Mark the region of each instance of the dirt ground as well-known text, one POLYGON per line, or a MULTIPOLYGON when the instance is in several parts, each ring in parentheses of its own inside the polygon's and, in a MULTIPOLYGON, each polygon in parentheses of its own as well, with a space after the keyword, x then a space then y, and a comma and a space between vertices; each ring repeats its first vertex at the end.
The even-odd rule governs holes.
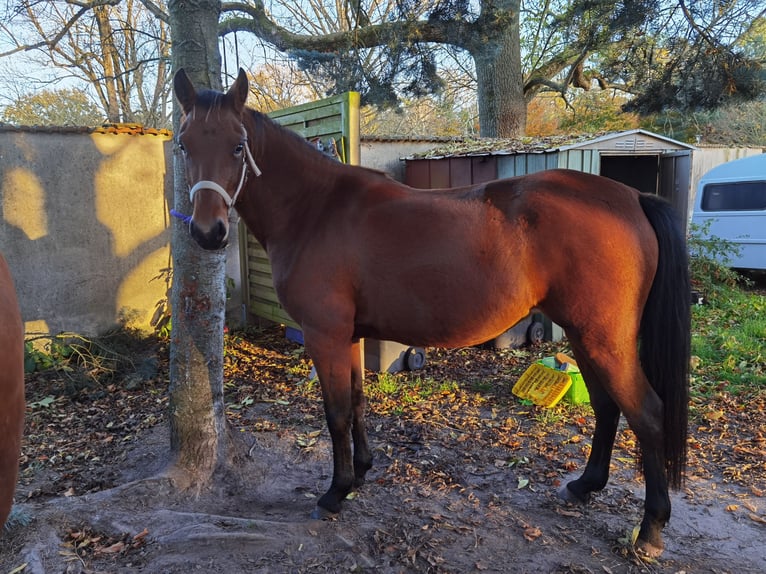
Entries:
POLYGON ((623 428, 617 438, 611 483, 585 507, 565 505, 556 496, 557 489, 583 469, 594 421, 589 407, 560 404, 549 410, 523 403, 509 391, 517 378, 535 358, 560 349, 552 344, 530 350, 461 349, 448 352, 429 349, 425 370, 379 379, 370 372, 368 427, 376 461, 367 481, 334 520, 310 520, 317 498, 329 485, 332 460, 317 384, 308 379, 310 365, 301 347, 272 332, 228 335, 226 357, 228 420, 248 447, 249 455, 212 490, 195 497, 175 493, 163 474, 168 456, 166 347, 158 343, 131 350, 130 366, 94 382, 58 371, 30 375, 27 382, 28 418, 14 520, 0 538, 0 573, 21 573, 358 572, 681 573, 766 573, 766 396, 733 397, 723 392, 692 405, 689 472, 685 490, 673 494, 673 516, 665 531, 666 550, 660 560, 646 563, 633 553, 629 538, 642 513, 643 483, 635 471, 633 436, 623 428))

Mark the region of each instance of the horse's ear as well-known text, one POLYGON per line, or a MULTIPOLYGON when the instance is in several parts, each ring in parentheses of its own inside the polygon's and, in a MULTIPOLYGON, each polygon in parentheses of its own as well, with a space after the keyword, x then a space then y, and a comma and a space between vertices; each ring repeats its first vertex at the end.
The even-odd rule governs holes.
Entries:
POLYGON ((196 100, 196 92, 194 87, 183 68, 181 68, 176 73, 174 77, 174 91, 177 98, 182 107, 183 111, 188 114, 192 108, 196 100))
POLYGON ((240 67, 237 78, 227 93, 227 97, 231 99, 237 112, 241 113, 245 106, 249 92, 249 84, 247 76, 244 70, 240 67))

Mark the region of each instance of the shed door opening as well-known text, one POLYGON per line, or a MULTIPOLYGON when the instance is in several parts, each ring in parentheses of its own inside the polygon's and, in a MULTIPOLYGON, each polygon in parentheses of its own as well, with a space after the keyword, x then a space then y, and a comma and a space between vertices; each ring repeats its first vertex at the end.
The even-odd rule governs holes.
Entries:
POLYGON ((635 188, 644 193, 658 194, 659 155, 642 155, 638 156, 624 155, 602 155, 600 174, 635 188))
POLYGON ((691 165, 691 156, 687 151, 665 153, 661 155, 601 155, 600 175, 605 176, 635 188, 644 193, 656 194, 670 201, 678 211, 685 226, 688 216, 688 199, 691 165))

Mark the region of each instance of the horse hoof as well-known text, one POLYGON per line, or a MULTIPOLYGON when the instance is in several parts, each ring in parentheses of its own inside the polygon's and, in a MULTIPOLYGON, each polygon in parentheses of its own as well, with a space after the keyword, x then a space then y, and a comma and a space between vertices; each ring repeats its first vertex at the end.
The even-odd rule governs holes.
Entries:
POLYGON ((311 520, 321 520, 326 521, 333 520, 337 517, 337 513, 332 512, 318 505, 312 512, 310 516, 311 520))
POLYGON ((580 497, 571 490, 568 486, 569 485, 565 485, 559 489, 557 493, 559 498, 564 501, 569 503, 581 505, 586 504, 588 500, 588 495, 584 498, 580 497))
POLYGON ((636 551, 639 556, 654 560, 660 557, 663 552, 664 548, 662 544, 658 546, 640 538, 636 540, 635 547, 636 551))

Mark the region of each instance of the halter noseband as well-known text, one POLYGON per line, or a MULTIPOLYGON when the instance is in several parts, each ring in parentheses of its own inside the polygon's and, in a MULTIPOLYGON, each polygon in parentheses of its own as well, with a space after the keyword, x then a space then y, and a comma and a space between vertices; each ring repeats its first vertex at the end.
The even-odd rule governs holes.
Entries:
POLYGON ((202 189, 207 189, 218 193, 223 199, 228 209, 231 210, 236 202, 246 180, 248 165, 256 177, 261 176, 261 171, 256 164, 249 148, 247 133, 243 125, 242 127, 244 151, 242 169, 240 179, 236 190, 233 196, 229 196, 225 189, 219 184, 213 181, 207 180, 201 180, 189 189, 189 195, 190 203, 193 203, 196 192, 202 189))

